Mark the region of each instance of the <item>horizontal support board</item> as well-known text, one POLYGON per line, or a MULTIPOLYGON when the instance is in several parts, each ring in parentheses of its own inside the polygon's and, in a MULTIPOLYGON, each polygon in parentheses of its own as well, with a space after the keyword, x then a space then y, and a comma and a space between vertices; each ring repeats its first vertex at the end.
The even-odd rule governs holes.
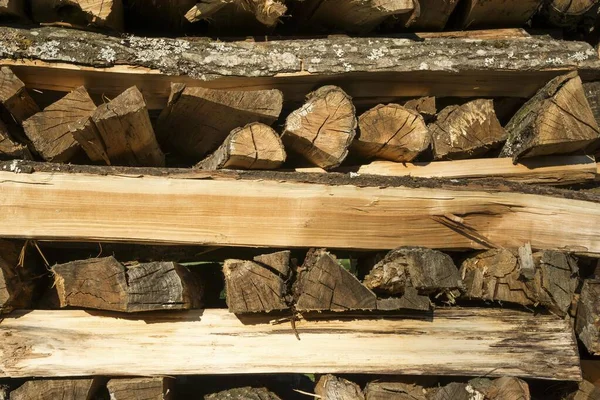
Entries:
POLYGON ((134 317, 78 310, 13 312, 0 322, 0 377, 45 377, 103 375, 161 375, 259 373, 354 373, 511 376, 566 380, 580 380, 579 358, 569 322, 550 315, 539 315, 506 309, 464 309, 453 307, 437 310, 431 315, 389 318, 374 316, 357 319, 329 316, 295 322, 299 341, 289 323, 272 325, 266 316, 251 316, 240 319, 224 310, 216 309, 178 313, 144 314, 134 317))

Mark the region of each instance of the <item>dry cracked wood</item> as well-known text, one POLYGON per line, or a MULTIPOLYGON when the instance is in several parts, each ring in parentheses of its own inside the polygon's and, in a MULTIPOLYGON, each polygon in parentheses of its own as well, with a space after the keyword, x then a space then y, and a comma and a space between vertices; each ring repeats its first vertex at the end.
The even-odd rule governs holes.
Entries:
POLYGON ((345 379, 334 376, 330 374, 328 374, 321 377, 316 384, 314 391, 319 398, 323 400, 365 400, 365 398, 360 387, 355 383, 345 379))
POLYGON ((460 25, 463 29, 468 28, 473 29, 485 27, 485 28, 496 27, 521 27, 530 19, 540 6, 542 0, 494 0, 490 1, 480 0, 468 0, 462 5, 460 20, 460 25))
POLYGON ((583 83, 584 93, 597 124, 600 126, 600 81, 596 81, 594 82, 587 82, 583 83))
POLYGON ((507 125, 508 139, 501 153, 503 157, 512 157, 516 160, 520 158, 544 155, 569 153, 596 146, 600 138, 600 131, 585 95, 580 77, 575 74, 569 74, 553 79, 522 107, 513 117, 507 125))
POLYGON ((512 377, 501 377, 495 380, 491 380, 486 378, 477 378, 470 381, 465 389, 474 397, 469 398, 480 398, 488 400, 531 400, 528 383, 518 378, 512 377), (482 396, 480 397, 476 397, 476 395, 482 396))
POLYGON ((102 379, 97 378, 91 379, 70 379, 48 380, 30 380, 11 392, 10 397, 11 400, 54 400, 58 399, 65 400, 92 400, 102 385, 102 379))
POLYGON ((150 378, 118 378, 110 379, 107 384, 108 392, 111 400, 169 400, 173 398, 172 393, 172 387, 175 381, 171 378, 159 377, 152 377, 150 378))
POLYGON ((369 382, 365 388, 365 396, 366 400, 428 400, 426 396, 426 391, 423 387, 418 385, 392 381, 390 382, 384 380, 382 381, 375 381, 369 382))
POLYGON ((307 100, 303 106, 289 114, 286 120, 282 140, 287 149, 294 151, 313 164, 325 169, 335 168, 341 164, 348 154, 348 149, 356 134, 357 120, 355 114, 355 108, 349 96, 339 87, 328 85, 321 88, 307 95, 307 100))
POLYGON ((37 288, 40 282, 38 278, 41 273, 38 269, 35 260, 32 255, 27 249, 22 242, 17 243, 12 241, 0 240, 0 313, 9 312, 14 309, 26 309, 32 307, 37 288))
POLYGON ((196 168, 211 170, 226 168, 233 169, 275 169, 281 166, 286 158, 286 153, 279 135, 270 126, 260 123, 251 123, 242 127, 234 129, 216 151, 196 165, 196 168))
POLYGON ((387 105, 379 105, 363 113, 358 120, 359 132, 352 145, 352 151, 367 159, 379 158, 399 162, 410 162, 430 146, 430 135, 423 118, 419 113, 396 104, 387 105))
POLYGON ((204 400, 282 400, 277 395, 264 388, 243 387, 239 388, 231 389, 211 394, 204 396, 204 400))
POLYGON ((235 24, 243 25, 246 19, 253 17, 255 20, 268 27, 273 27, 279 22, 281 17, 285 15, 287 8, 285 2, 269 0, 204 0, 194 5, 185 15, 186 20, 192 23, 202 20, 210 20, 210 22, 218 27, 235 24))
POLYGON ((256 256, 252 259, 257 263, 262 264, 277 271, 281 276, 286 277, 290 276, 290 259, 291 253, 289 250, 285 250, 272 253, 264 254, 256 256))
POLYGON ((7 111, 17 123, 21 123, 34 114, 40 111, 37 105, 28 93, 23 82, 14 74, 10 68, 6 67, 0 67, 0 102, 1 108, 7 111))
POLYGON ((62 98, 23 122, 23 126, 25 133, 33 145, 37 153, 46 160, 56 162, 68 162, 76 156, 81 151, 81 147, 74 138, 71 132, 72 127, 80 121, 84 121, 90 117, 96 108, 94 103, 84 87, 79 87, 62 98))
POLYGON ((54 266, 52 270, 60 307, 79 307, 112 311, 133 312, 164 310, 178 310, 196 308, 200 306, 202 294, 199 284, 187 268, 172 262, 156 262, 124 265, 112 257, 105 257, 71 262, 54 266))
POLYGON ((3 20, 23 21, 27 21, 28 19, 26 12, 26 0, 0 0, 0 19, 3 20))
POLYGON ((31 9, 33 18, 36 22, 45 23, 65 23, 77 27, 85 27, 89 26, 97 28, 106 28, 117 31, 122 31, 124 23, 123 18, 123 5, 121 0, 35 0, 31 2, 31 9))
POLYGON ((428 400, 446 400, 450 399, 455 400, 470 400, 473 398, 467 389, 467 384, 463 383, 453 382, 441 387, 430 390, 427 396, 428 400))
POLYGON ((375 294, 367 288, 353 275, 342 267, 334 256, 322 249, 312 249, 307 253, 304 263, 298 270, 298 275, 293 287, 295 302, 295 309, 299 311, 316 311, 373 310, 377 308, 377 299, 375 294))
POLYGON ((182 155, 197 161, 220 146, 232 130, 253 122, 260 122, 270 125, 278 118, 281 111, 283 98, 282 93, 278 90, 234 91, 226 90, 214 90, 198 87, 187 87, 182 84, 173 84, 167 108, 162 112, 157 122, 157 134, 160 140, 165 146, 173 149, 182 155))
POLYGON ((477 157, 482 155, 492 148, 500 146, 507 138, 506 132, 499 123, 495 113, 492 100, 479 99, 457 106, 448 106, 439 113, 436 121, 429 125, 434 155, 435 160, 449 159, 451 160, 477 157))
POLYGON ((600 354, 600 280, 594 279, 586 279, 584 282, 578 304, 575 328, 579 338, 589 352, 594 355, 600 354))
POLYGON ((26 158, 30 159, 31 156, 26 146, 20 144, 14 141, 10 135, 8 127, 0 119, 0 160, 3 160, 19 158, 26 158))
POLYGON ((534 275, 529 279, 523 276, 522 261, 513 251, 506 249, 494 249, 479 254, 464 261, 460 271, 465 287, 465 296, 471 298, 495 301, 510 302, 528 306, 540 304, 560 316, 566 316, 578 284, 578 271, 576 259, 570 255, 552 251, 544 251, 533 254, 535 269, 534 275))
POLYGON ((575 29, 588 11, 598 4, 598 0, 552 0, 550 1, 544 2, 541 12, 547 22, 554 26, 575 29))
POLYGON ((426 122, 430 122, 435 116, 437 114, 436 99, 433 95, 419 98, 406 101, 403 106, 408 109, 413 110, 419 112, 425 121, 426 122))
POLYGON ((73 137, 81 146, 91 160, 109 165, 142 166, 150 166, 159 167, 165 165, 165 157, 159 146, 153 130, 144 98, 140 91, 135 86, 128 89, 109 102, 99 106, 89 118, 80 121, 70 126, 70 131, 73 137))

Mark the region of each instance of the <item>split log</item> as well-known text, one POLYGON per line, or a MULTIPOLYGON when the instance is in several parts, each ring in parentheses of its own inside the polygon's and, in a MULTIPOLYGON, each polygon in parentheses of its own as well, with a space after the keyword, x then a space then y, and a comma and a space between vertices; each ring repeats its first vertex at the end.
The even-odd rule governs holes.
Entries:
POLYGON ((379 105, 362 114, 358 120, 359 132, 352 145, 352 149, 363 158, 368 159, 379 158, 399 162, 410 162, 430 146, 430 135, 423 118, 417 111, 413 111, 396 104, 387 105, 379 105))
POLYGON ((94 103, 84 87, 79 87, 48 107, 24 121, 23 126, 25 133, 40 156, 49 161, 58 162, 68 162, 80 152, 81 148, 71 133, 71 127, 79 121, 83 121, 90 117, 96 108, 94 103))
POLYGON ((446 400, 450 399, 455 400, 470 400, 473 398, 467 390, 467 385, 464 383, 452 382, 442 387, 430 390, 428 394, 428 400, 446 400))
POLYGON ((231 259, 224 261, 223 269, 223 273, 225 277, 226 299, 228 308, 231 313, 269 312, 275 310, 283 310, 289 308, 286 300, 287 292, 287 287, 282 277, 264 266, 255 262, 231 259))
POLYGON ((469 298, 515 303, 527 306, 540 304, 559 316, 566 316, 578 284, 578 269, 576 259, 569 255, 553 251, 544 251, 533 254, 535 269, 533 279, 524 278, 522 268, 523 262, 516 254, 507 249, 493 249, 475 256, 464 261, 460 271, 465 287, 465 296, 469 298))
POLYGON ((335 86, 324 86, 307 95, 307 101, 303 106, 290 114, 286 120, 282 140, 286 147, 300 155, 310 162, 322 168, 327 169, 339 166, 347 156, 349 147, 355 137, 357 124, 355 109, 350 97, 341 89, 335 86))
POLYGON ((454 10, 458 3, 458 0, 419 0, 415 2, 415 11, 410 15, 402 15, 400 18, 402 25, 412 30, 423 31, 440 31, 444 29, 450 16, 454 10), (419 6, 417 9, 417 3, 419 6))
POLYGON ((541 0, 526 0, 522 1, 516 0, 499 0, 495 1, 475 0, 468 0, 461 6, 459 26, 463 29, 489 28, 494 27, 500 28, 504 27, 522 27, 531 18, 538 9, 541 4, 541 0))
POLYGON ((196 4, 185 14, 185 18, 191 23, 203 20, 210 19, 213 24, 221 28, 224 22, 228 25, 238 24, 244 26, 244 20, 251 17, 267 27, 274 27, 286 13, 287 9, 285 2, 265 0, 205 0, 196 4))
POLYGON ((280 397, 264 388, 243 387, 239 388, 231 389, 211 394, 204 396, 204 400, 281 400, 280 397))
POLYGON ((65 23, 74 27, 84 27, 105 28, 116 31, 122 31, 124 26, 123 15, 123 6, 121 0, 36 0, 31 2, 31 10, 34 21, 41 23, 65 23))
POLYGON ((426 391, 422 386, 398 382, 373 381, 368 383, 365 389, 365 394, 366 400, 428 400, 426 396, 426 391))
POLYGON ((491 400, 530 400, 531 397, 528 384, 523 380, 513 377, 502 377, 492 381, 492 380, 484 378, 477 378, 470 381, 465 389, 472 395, 469 399, 476 398, 491 400), (478 395, 481 397, 476 397, 478 395))
POLYGON ((499 123, 495 113, 492 100, 479 99, 457 106, 448 106, 439 113, 435 122, 429 125, 434 155, 435 160, 473 158, 485 154, 488 150, 500 146, 507 138, 506 132, 499 123))
POLYGON ((256 263, 262 264, 277 271, 282 277, 288 277, 290 274, 290 260, 291 252, 288 250, 273 253, 265 254, 256 256, 253 258, 256 263))
POLYGON ((14 309, 25 309, 32 308, 33 304, 39 284, 39 276, 41 273, 38 268, 35 258, 23 243, 18 243, 11 241, 0 240, 0 313, 10 312, 14 309))
POLYGON ((167 107, 161 114, 157 122, 157 132, 159 139, 164 146, 172 148, 182 155, 197 160, 218 148, 230 133, 234 129, 253 122, 260 122, 270 125, 278 118, 281 111, 283 98, 282 93, 278 90, 232 91, 228 90, 213 90, 200 87, 187 87, 183 84, 172 84, 171 93, 167 107))
POLYGON ((551 0, 544 3, 540 13, 544 17, 545 21, 556 27, 576 29, 578 25, 583 19, 586 13, 588 13, 592 8, 598 4, 598 0, 551 0))
POLYGON ((553 79, 522 107, 506 126, 508 133, 508 139, 501 153, 503 157, 511 156, 515 160, 525 157, 576 152, 597 145, 600 138, 600 130, 585 96, 581 80, 576 74, 569 74, 553 79))
POLYGON ((153 377, 151 378, 126 378, 110 379, 107 384, 108 392, 111 400, 169 400, 173 398, 172 393, 172 388, 174 380, 170 378, 160 377, 153 377))
POLYGON ((329 374, 321 377, 315 387, 315 393, 321 400, 365 400, 365 398, 360 387, 355 383, 329 374))
POLYGON ((188 269, 175 263, 169 262, 156 262, 136 264, 125 266, 112 257, 74 261, 52 267, 55 285, 57 289, 60 307, 79 307, 103 310, 127 312, 137 312, 159 310, 176 310, 196 308, 200 306, 201 296, 201 289, 188 269))
POLYGON ((421 294, 413 287, 406 287, 401 297, 397 297, 377 298, 377 309, 383 311, 402 310, 406 310, 429 311, 431 308, 431 302, 429 297, 421 294))
POLYGON ((567 397, 566 396, 566 400, 600 400, 600 388, 589 382, 584 380, 579 383, 578 390, 567 397))
POLYGON ((152 166, 159 167, 165 165, 165 157, 157 142, 142 93, 135 86, 130 88, 109 102, 98 107, 91 117, 72 125, 70 131, 92 161, 102 161, 109 165, 144 166, 152 166))
POLYGON ((13 141, 9 133, 8 127, 0 119, 0 160, 12 159, 19 158, 26 158, 30 159, 31 156, 26 146, 20 144, 13 141))
POLYGON ((66 400, 92 400, 102 385, 102 380, 99 378, 91 379, 70 379, 48 380, 32 380, 28 381, 10 393, 10 400, 29 400, 33 399, 40 400, 53 400, 57 399, 66 400))
POLYGON ((0 0, 0 19, 5 20, 26 21, 28 20, 25 9, 25 0, 0 0))
POLYGON ((600 80, 595 82, 587 82, 583 83, 584 93, 597 124, 600 126, 600 80))
POLYGON ((577 313, 575 329, 579 338, 590 354, 596 355, 600 354, 600 280, 596 279, 585 279, 582 289, 577 309, 577 313))
POLYGON ((358 279, 339 264, 334 256, 322 249, 311 249, 307 254, 304 262, 297 272, 297 279, 293 287, 295 302, 295 309, 299 311, 326 311, 363 310, 373 310, 377 308, 377 298, 373 292, 361 284, 358 279))
POLYGON ((426 122, 430 122, 434 118, 437 113, 436 102, 436 98, 432 96, 428 96, 406 101, 403 105, 405 108, 419 112, 425 121, 426 122))
POLYGON ((7 111, 17 123, 21 123, 28 118, 40 111, 37 105, 28 93, 23 82, 14 74, 10 68, 6 67, 0 67, 0 106, 7 111))
POLYGON ((251 123, 243 127, 234 129, 227 137, 222 145, 211 155, 196 165, 197 168, 211 170, 226 168, 233 169, 275 169, 281 166, 287 157, 281 140, 278 134, 269 126, 261 123, 251 123))

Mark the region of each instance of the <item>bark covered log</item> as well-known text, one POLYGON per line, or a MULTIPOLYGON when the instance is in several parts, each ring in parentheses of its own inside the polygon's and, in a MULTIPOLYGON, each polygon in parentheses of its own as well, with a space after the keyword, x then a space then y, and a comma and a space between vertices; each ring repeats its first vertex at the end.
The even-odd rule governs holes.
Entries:
POLYGON ((243 387, 239 388, 231 389, 211 394, 204 396, 204 400, 281 400, 277 395, 264 388, 243 387))
POLYGON ((594 355, 600 354, 600 280, 596 279, 586 279, 584 282, 578 304, 575 328, 579 338, 589 352, 594 355))
POLYGON ((91 379, 69 379, 47 380, 32 380, 28 381, 10 393, 10 400, 54 400, 58 399, 65 400, 92 400, 102 385, 102 380, 99 378, 91 379))
POLYGON ((321 377, 318 381, 315 387, 315 394, 323 400, 365 400, 365 398, 360 387, 355 383, 345 379, 328 374, 321 377))
POLYGON ((170 378, 160 377, 154 377, 150 378, 120 378, 110 379, 107 384, 107 388, 111 400, 171 400, 173 396, 172 388, 174 380, 170 378))
POLYGON ((121 0, 36 0, 31 2, 33 19, 37 22, 44 23, 66 23, 75 27, 84 27, 105 28, 117 31, 122 31, 124 23, 123 18, 123 5, 121 0))

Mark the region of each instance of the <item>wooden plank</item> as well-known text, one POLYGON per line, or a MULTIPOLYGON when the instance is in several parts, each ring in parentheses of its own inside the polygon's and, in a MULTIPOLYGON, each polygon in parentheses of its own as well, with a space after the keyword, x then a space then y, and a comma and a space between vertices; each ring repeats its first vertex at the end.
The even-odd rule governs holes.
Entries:
POLYGON ((581 380, 578 354, 569 322, 550 315, 539 315, 507 309, 451 308, 437 310, 432 314, 386 318, 371 316, 362 319, 322 314, 295 322, 300 341, 296 338, 290 325, 270 324, 268 316, 247 316, 241 320, 223 308, 177 313, 148 314, 132 317, 100 312, 92 314, 79 310, 45 311, 39 310, 13 312, 0 322, 0 377, 114 375, 170 375, 248 373, 356 373, 512 376, 567 380, 581 380))
POLYGON ((274 40, 257 43, 237 41, 223 43, 204 39, 145 38, 130 36, 125 39, 84 31, 76 32, 50 27, 28 30, 0 27, 0 64, 14 66, 14 71, 30 88, 66 91, 83 84, 93 94, 115 96, 134 84, 139 87, 151 108, 163 108, 169 94, 171 81, 189 85, 236 90, 281 89, 287 101, 301 101, 305 95, 320 84, 339 84, 353 98, 392 96, 506 96, 529 97, 553 77, 598 60, 598 55, 589 44, 578 42, 564 42, 542 37, 505 37, 487 40, 457 37, 398 38, 357 38, 339 37, 293 40, 274 40))
MULTIPOLYGON (((553 157, 540 157, 522 160, 514 165, 511 158, 479 159, 408 163, 399 163, 387 161, 375 161, 364 165, 343 167, 333 170, 339 172, 352 172, 368 175, 397 176, 408 176, 420 178, 475 179, 501 178, 516 182, 555 185, 563 185, 593 181, 600 173, 600 168, 592 156, 555 156, 553 157)), ((296 172, 319 173, 326 172, 320 168, 308 167, 306 168, 295 168, 296 172)))
MULTIPOLYGON (((415 245, 441 249, 487 248, 491 246, 519 247, 528 241, 534 249, 558 249, 600 255, 600 205, 594 196, 579 195, 554 189, 512 185, 507 182, 468 185, 463 182, 424 182, 398 178, 353 177, 341 175, 297 174, 265 171, 237 172, 188 172, 187 179, 177 179, 177 175, 169 176, 148 176, 154 169, 116 169, 113 176, 109 167, 83 168, 99 174, 54 172, 16 173, 7 171, 11 164, 6 161, 0 173, 0 237, 22 237, 42 240, 113 241, 231 246, 296 247, 320 247, 358 249, 389 249, 404 245, 415 245)), ((14 171, 27 171, 27 162, 11 166, 14 171)), ((66 171, 68 166, 55 167, 66 171)), ((159 169, 158 174, 169 173, 159 169)))

